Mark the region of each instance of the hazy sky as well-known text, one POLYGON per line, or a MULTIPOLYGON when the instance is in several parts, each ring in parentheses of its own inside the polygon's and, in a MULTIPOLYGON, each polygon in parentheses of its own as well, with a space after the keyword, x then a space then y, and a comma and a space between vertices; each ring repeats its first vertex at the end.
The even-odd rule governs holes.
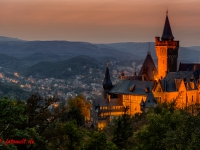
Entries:
POLYGON ((167 8, 169 11, 169 18, 173 34, 176 40, 180 40, 180 46, 200 45, 200 0, 0 0, 0 35, 4 36, 15 37, 27 40, 58 40, 81 41, 86 41, 94 43, 126 42, 141 42, 154 41, 154 37, 163 35, 162 34, 167 8))

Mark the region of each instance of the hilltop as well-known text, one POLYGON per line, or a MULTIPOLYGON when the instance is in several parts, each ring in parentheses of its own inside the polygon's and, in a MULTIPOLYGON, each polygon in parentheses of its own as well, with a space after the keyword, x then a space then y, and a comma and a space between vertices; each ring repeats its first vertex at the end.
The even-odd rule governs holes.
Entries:
POLYGON ((32 66, 21 72, 23 76, 30 76, 43 78, 46 77, 50 78, 52 77, 62 79, 73 77, 76 75, 80 75, 87 76, 91 71, 94 76, 96 75, 94 74, 98 75, 98 70, 101 69, 102 69, 102 65, 98 65, 101 64, 95 59, 84 55, 80 55, 64 61, 52 62, 41 62, 32 66))

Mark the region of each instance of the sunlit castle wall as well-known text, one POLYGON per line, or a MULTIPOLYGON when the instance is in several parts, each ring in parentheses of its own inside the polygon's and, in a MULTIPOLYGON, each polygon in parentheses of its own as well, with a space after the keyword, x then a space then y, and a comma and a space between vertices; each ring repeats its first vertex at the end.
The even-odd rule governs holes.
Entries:
POLYGON ((173 41, 172 39, 166 40, 168 41, 162 40, 160 40, 160 37, 155 37, 155 46, 156 54, 158 58, 158 77, 161 79, 165 77, 167 72, 176 72, 177 70, 177 63, 178 55, 179 41, 173 41))

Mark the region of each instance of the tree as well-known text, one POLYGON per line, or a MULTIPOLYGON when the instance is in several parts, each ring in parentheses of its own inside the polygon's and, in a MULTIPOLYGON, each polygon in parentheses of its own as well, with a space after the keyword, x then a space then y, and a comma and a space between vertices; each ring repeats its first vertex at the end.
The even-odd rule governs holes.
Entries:
POLYGON ((64 112, 61 117, 60 119, 62 122, 71 121, 75 120, 77 124, 79 127, 83 125, 84 125, 84 117, 81 113, 81 112, 77 107, 73 106, 72 107, 68 112, 64 112))
POLYGON ((75 121, 71 121, 66 123, 64 128, 65 134, 66 134, 68 138, 68 143, 67 141, 66 148, 68 148, 69 150, 76 149, 77 149, 81 147, 81 141, 83 137, 81 130, 78 128, 75 121))
POLYGON ((89 141, 87 147, 86 145, 86 150, 108 150, 106 149, 113 150, 117 150, 117 148, 115 144, 107 140, 107 138, 106 134, 102 131, 98 132, 100 131, 94 131, 90 137, 91 137, 89 141))
POLYGON ((6 140, 10 139, 14 139, 16 140, 25 137, 29 138, 26 131, 20 129, 20 126, 27 122, 28 117, 24 113, 24 112, 26 108, 25 103, 23 102, 18 103, 17 101, 13 100, 8 100, 7 98, 4 98, 0 99, 0 138, 1 143, 0 144, 2 147, 4 149, 17 149, 17 146, 13 145, 10 145, 10 144, 6 146, 6 140))
POLYGON ((132 124, 132 119, 130 115, 124 114, 123 115, 119 117, 114 121, 114 125, 112 127, 114 128, 112 141, 116 144, 119 149, 121 149, 125 148, 125 149, 129 148, 131 141, 130 143, 129 138, 131 138, 133 134, 133 128, 131 124, 132 124))
POLYGON ((80 94, 75 97, 73 99, 72 97, 68 98, 67 103, 67 109, 68 113, 71 109, 75 109, 75 108, 79 110, 80 110, 81 114, 84 116, 85 120, 89 120, 90 118, 90 110, 91 106, 90 102, 87 102, 84 96, 85 95, 80 94))
POLYGON ((46 149, 46 146, 48 142, 51 142, 51 136, 47 136, 46 132, 48 132, 48 127, 56 121, 62 114, 65 110, 65 108, 61 106, 58 106, 54 107, 54 103, 55 104, 59 102, 59 99, 55 97, 45 98, 40 96, 40 95, 36 93, 32 95, 31 95, 26 102, 26 112, 24 112, 28 115, 28 119, 27 123, 23 124, 22 129, 24 129, 28 128, 33 129, 34 132, 32 132, 32 138, 35 138, 35 142, 34 146, 37 147, 39 147, 43 149, 46 149), (53 109, 49 108, 51 107, 55 108, 53 109))
POLYGON ((134 136, 137 146, 136 145, 135 149, 141 149, 148 150, 155 149, 159 150, 168 149, 198 149, 200 145, 200 118, 189 113, 184 110, 177 109, 173 109, 175 105, 171 104, 162 104, 162 105, 147 114, 147 118, 148 122, 143 128, 135 133, 134 136))

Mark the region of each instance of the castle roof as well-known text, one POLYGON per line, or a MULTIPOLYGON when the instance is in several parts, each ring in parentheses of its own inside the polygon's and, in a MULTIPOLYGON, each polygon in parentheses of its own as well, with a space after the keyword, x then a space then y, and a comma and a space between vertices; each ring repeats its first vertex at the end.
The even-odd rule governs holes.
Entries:
POLYGON ((120 79, 123 80, 142 80, 142 75, 136 75, 132 76, 121 76, 120 79))
POLYGON ((198 69, 200 69, 200 63, 180 63, 178 71, 194 71, 198 69))
POLYGON ((153 94, 151 90, 148 94, 145 102, 144 105, 145 108, 151 107, 153 107, 151 108, 156 107, 157 103, 156 102, 153 94))
POLYGON ((131 80, 121 80, 109 90, 109 93, 117 94, 121 94, 138 95, 147 95, 149 91, 151 91, 152 88, 154 83, 153 81, 147 81, 131 80))
POLYGON ((175 36, 173 36, 171 28, 168 17, 168 15, 167 13, 165 23, 162 36, 161 39, 164 40, 168 40, 170 37, 173 41, 174 37, 175 36))
POLYGON ((143 64, 141 69, 139 73, 140 76, 142 76, 142 74, 146 74, 149 80, 153 81, 154 80, 154 76, 157 75, 157 69, 152 58, 150 53, 148 53, 143 64))
POLYGON ((192 90, 197 89, 196 82, 194 75, 194 72, 192 71, 182 71, 178 72, 169 72, 166 76, 166 77, 161 80, 161 84, 164 92, 170 92, 177 91, 179 87, 182 80, 184 81, 186 89, 188 90, 192 90), (190 82, 194 83, 194 88, 192 89, 190 82))

